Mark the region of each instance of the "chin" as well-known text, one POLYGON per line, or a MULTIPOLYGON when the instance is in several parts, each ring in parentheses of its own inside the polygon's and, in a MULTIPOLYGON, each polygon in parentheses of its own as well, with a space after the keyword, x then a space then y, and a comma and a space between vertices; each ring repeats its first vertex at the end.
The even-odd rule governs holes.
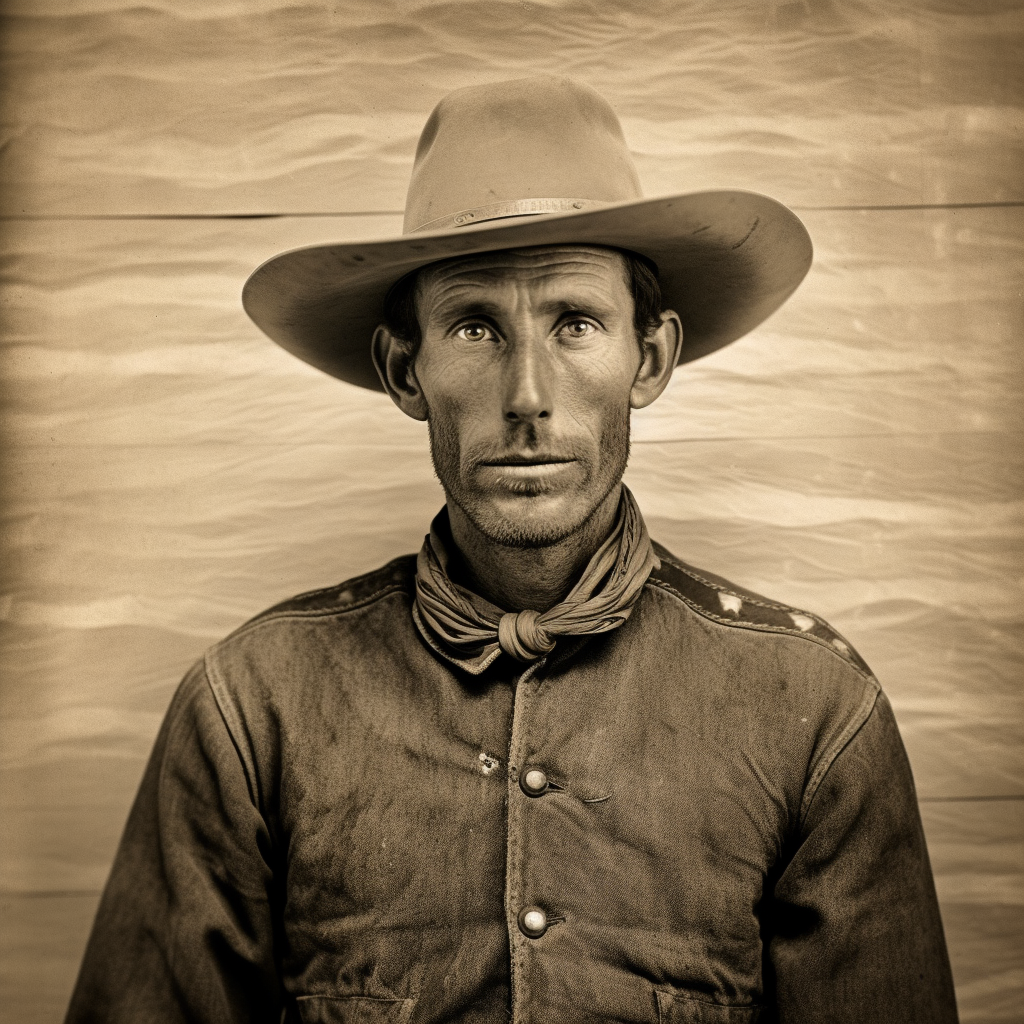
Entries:
POLYGON ((587 522, 607 496, 607 489, 603 494, 593 495, 539 493, 506 495, 501 497, 450 495, 477 529, 491 541, 504 547, 523 548, 541 548, 557 544, 579 531, 587 522))

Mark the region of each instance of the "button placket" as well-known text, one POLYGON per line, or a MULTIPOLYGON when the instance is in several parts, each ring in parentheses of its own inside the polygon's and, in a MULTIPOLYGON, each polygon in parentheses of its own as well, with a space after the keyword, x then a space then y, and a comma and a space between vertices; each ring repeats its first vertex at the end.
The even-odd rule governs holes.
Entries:
MULTIPOLYGON (((523 781, 530 772, 538 770, 534 765, 524 765, 529 746, 528 739, 532 705, 540 684, 536 674, 543 668, 546 659, 541 659, 523 671, 516 685, 508 763, 508 824, 506 858, 506 916, 511 956, 512 1024, 525 1021, 528 1001, 528 980, 526 973, 531 944, 543 935, 550 923, 547 913, 532 902, 540 895, 524 892, 522 841, 527 801, 524 797, 523 781)), ((549 784, 545 776, 544 790, 549 784)))

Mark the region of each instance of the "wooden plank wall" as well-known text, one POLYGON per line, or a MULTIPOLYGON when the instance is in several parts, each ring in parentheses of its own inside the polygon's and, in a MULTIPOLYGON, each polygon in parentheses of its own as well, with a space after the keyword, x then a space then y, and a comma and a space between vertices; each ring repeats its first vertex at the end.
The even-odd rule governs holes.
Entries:
POLYGON ((799 208, 817 245, 814 269, 791 303, 751 337, 682 371, 661 403, 637 418, 630 479, 657 537, 690 561, 830 618, 871 662, 892 697, 915 769, 965 1022, 1024 1021, 1024 774, 1021 708, 1024 448, 1021 403, 1024 14, 1012 0, 724 0, 720 3, 606 0, 258 0, 9 0, 4 6, 4 145, 2 151, 2 583, 0 1015, 19 1024, 60 1019, 109 862, 158 723, 179 676, 207 644, 276 599, 364 570, 417 543, 440 500, 420 426, 402 420, 384 399, 325 378, 275 349, 244 318, 238 294, 248 271, 273 252, 308 242, 396 232, 416 135, 431 106, 451 87, 542 72, 570 73, 600 88, 620 112, 649 194, 728 185, 764 191, 799 208))

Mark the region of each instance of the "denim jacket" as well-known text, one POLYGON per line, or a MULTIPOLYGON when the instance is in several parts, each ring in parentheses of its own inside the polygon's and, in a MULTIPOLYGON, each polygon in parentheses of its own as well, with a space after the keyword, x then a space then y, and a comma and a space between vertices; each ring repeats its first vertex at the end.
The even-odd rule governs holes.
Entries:
POLYGON ((395 1022, 709 1024, 954 1022, 956 1010, 942 929, 909 767, 889 704, 856 652, 819 618, 758 597, 683 564, 658 546, 660 560, 625 626, 600 636, 562 641, 548 657, 525 667, 504 655, 477 672, 418 629, 412 613, 415 560, 404 556, 375 572, 272 608, 211 649, 179 687, 156 743, 105 891, 68 1016, 68 1022, 395 1022))

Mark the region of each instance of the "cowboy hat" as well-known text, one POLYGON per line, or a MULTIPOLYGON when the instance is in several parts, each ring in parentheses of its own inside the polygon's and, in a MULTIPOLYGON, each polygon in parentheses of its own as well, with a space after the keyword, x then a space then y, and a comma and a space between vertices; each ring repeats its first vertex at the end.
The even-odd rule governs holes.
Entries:
POLYGON ((385 296, 393 284, 408 273, 435 261, 504 249, 560 244, 609 246, 639 253, 657 265, 664 307, 678 312, 684 334, 680 363, 703 356, 743 336, 772 314, 794 291, 811 265, 811 239, 799 219, 783 205, 765 196, 745 191, 711 191, 645 199, 618 120, 610 105, 591 88, 569 79, 543 77, 462 88, 443 98, 431 114, 420 137, 408 193, 403 234, 395 238, 305 247, 280 254, 261 265, 245 283, 242 305, 255 323, 283 348, 329 374, 362 387, 383 390, 371 358, 371 337, 381 320, 385 296))

